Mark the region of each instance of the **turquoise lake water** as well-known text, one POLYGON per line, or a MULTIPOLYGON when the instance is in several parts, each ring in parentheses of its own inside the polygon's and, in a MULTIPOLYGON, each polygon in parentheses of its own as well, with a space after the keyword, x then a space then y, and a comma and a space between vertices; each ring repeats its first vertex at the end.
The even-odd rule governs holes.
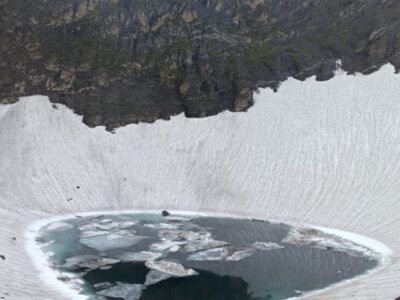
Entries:
POLYGON ((378 261, 365 253, 361 247, 339 239, 314 230, 296 230, 288 225, 272 223, 266 221, 213 217, 197 217, 181 215, 171 215, 165 218, 159 214, 140 214, 103 215, 68 219, 59 222, 51 223, 42 228, 36 240, 42 245, 42 250, 54 253, 49 257, 52 266, 60 272, 59 279, 71 284, 70 274, 82 280, 75 288, 92 299, 165 300, 278 300, 301 295, 306 292, 323 288, 346 279, 359 275, 376 266, 378 261), (310 236, 310 241, 303 239, 310 236))

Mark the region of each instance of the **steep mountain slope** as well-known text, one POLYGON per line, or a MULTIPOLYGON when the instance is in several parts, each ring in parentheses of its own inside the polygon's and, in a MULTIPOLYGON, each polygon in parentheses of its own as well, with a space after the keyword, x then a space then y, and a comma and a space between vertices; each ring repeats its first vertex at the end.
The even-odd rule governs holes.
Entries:
POLYGON ((248 109, 253 103, 252 90, 267 86, 275 88, 290 75, 302 79, 315 74, 320 81, 332 77, 337 60, 341 59, 344 69, 349 72, 371 72, 389 61, 400 68, 399 52, 400 48, 399 24, 400 2, 395 0, 158 0, 135 1, 131 0, 0 0, 0 98, 3 103, 16 102, 18 95, 47 94, 53 102, 63 103, 84 117, 84 122, 90 126, 105 125, 110 129, 126 124, 143 121, 150 122, 160 118, 167 119, 172 115, 182 112, 191 117, 201 117, 215 114, 224 110, 241 111, 248 109))
POLYGON ((359 233, 381 241, 394 251, 387 263, 369 275, 310 298, 315 299, 393 300, 399 293, 400 256, 399 220, 400 206, 400 79, 390 65, 369 76, 348 76, 341 74, 326 82, 287 80, 276 94, 268 88, 256 96, 256 105, 246 113, 224 113, 205 119, 189 119, 181 115, 166 121, 128 126, 117 129, 114 135, 100 127, 91 129, 81 122, 81 118, 61 104, 53 107, 46 97, 30 97, 10 105, 0 105, 0 254, 6 258, 0 260, 0 297, 4 296, 8 299, 63 299, 51 286, 47 286, 37 277, 37 272, 24 248, 24 235, 27 227, 33 220, 68 213, 123 209, 174 209, 219 212, 290 222, 315 224, 359 233))

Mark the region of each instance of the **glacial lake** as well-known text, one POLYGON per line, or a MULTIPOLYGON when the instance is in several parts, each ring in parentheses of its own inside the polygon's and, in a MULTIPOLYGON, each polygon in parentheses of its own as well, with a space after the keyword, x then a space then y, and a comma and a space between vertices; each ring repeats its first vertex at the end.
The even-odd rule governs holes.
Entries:
POLYGON ((191 216, 172 214, 168 216, 152 213, 126 213, 83 216, 63 220, 50 223, 41 228, 35 241, 44 253, 48 253, 49 266, 58 272, 58 280, 92 300, 121 299, 136 300, 277 300, 300 296, 307 292, 317 290, 364 273, 378 264, 378 255, 369 249, 346 240, 309 228, 297 228, 284 224, 258 220, 229 218, 225 217, 191 216))

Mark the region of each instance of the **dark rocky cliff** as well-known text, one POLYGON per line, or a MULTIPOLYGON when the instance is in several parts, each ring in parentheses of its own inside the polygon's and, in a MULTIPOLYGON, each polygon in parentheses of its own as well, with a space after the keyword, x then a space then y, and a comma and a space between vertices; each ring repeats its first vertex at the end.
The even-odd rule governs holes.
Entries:
POLYGON ((278 88, 280 82, 291 76, 302 79, 315 74, 320 81, 332 77, 338 59, 342 59, 342 67, 349 72, 372 72, 389 61, 400 69, 400 1, 392 0, 124 0, 0 0, 0 101, 4 103, 15 102, 20 95, 39 94, 49 95, 52 101, 65 104, 84 117, 84 122, 90 126, 105 125, 110 129, 129 123, 149 122, 183 112, 190 117, 204 117, 228 109, 232 111, 244 111, 252 105, 252 92, 260 87, 278 88))

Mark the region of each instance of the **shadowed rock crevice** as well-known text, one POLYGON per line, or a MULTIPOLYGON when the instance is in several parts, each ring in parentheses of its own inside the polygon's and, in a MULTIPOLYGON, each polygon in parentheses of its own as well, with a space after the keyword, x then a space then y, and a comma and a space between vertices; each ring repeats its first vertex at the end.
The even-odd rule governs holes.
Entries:
POLYGON ((252 92, 261 87, 277 88, 282 81, 291 76, 302 80, 315 74, 320 81, 333 77, 339 58, 342 62, 342 68, 350 73, 358 72, 371 73, 389 61, 398 69, 400 65, 399 13, 400 3, 394 0, 336 0, 206 0, 152 0, 144 1, 122 0, 60 0, 48 1, 0 0, 0 98, 2 103, 16 102, 19 96, 31 94, 47 94, 53 102, 65 104, 84 117, 84 122, 90 126, 106 125, 108 129, 139 122, 150 122, 183 112, 189 117, 202 117, 216 114, 224 110, 245 111, 253 104, 252 92))

